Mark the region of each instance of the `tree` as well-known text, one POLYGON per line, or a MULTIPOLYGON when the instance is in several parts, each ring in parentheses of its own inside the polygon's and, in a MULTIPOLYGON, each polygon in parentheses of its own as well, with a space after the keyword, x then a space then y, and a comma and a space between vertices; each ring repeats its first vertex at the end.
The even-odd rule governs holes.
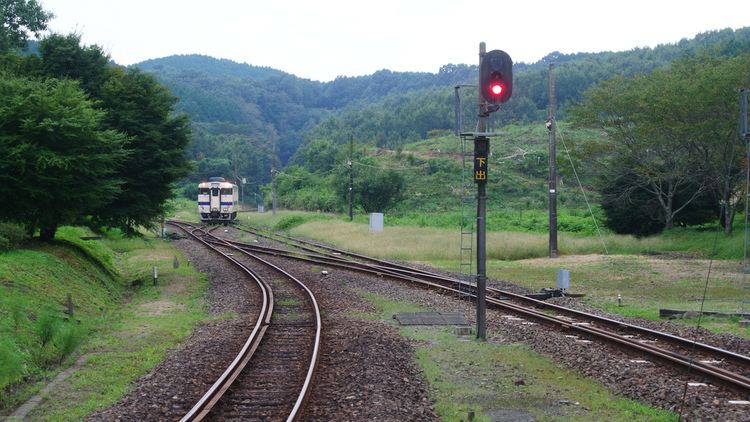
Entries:
POLYGON ((689 79, 694 95, 690 106, 693 112, 683 117, 685 121, 701 140, 711 183, 710 189, 720 205, 720 220, 724 227, 725 234, 731 234, 735 215, 742 198, 745 178, 745 169, 743 165, 745 153, 745 143, 738 137, 737 118, 739 112, 737 90, 750 80, 750 55, 724 59, 703 54, 693 58, 684 59, 675 63, 675 70, 685 79, 689 79))
MULTIPOLYGON (((684 58, 676 61, 670 69, 658 70, 647 76, 620 77, 601 83, 586 93, 584 103, 573 111, 576 122, 604 129, 609 136, 610 142, 589 157, 596 166, 599 179, 619 181, 621 199, 626 200, 639 191, 648 192, 659 207, 665 228, 672 228, 678 215, 712 190, 715 197, 722 199, 726 221, 730 222, 736 208, 738 186, 741 179, 740 163, 743 152, 736 135, 736 90, 748 77, 748 57, 721 59, 705 53, 693 58, 684 58)), ((615 193, 608 182, 604 184, 609 186, 609 195, 615 193)))
POLYGON ((40 32, 47 29, 47 21, 53 17, 51 13, 44 11, 39 3, 35 0, 0 0, 0 53, 4 53, 25 47, 30 33, 38 36, 40 32))
POLYGON ((98 222, 118 226, 129 233, 134 233, 135 226, 153 227, 156 219, 164 215, 166 200, 172 196, 172 184, 189 173, 191 167, 185 152, 189 139, 189 123, 186 116, 173 116, 173 108, 177 98, 172 97, 166 88, 158 84, 154 77, 136 69, 126 71, 116 70, 103 87, 101 105, 107 112, 104 123, 126 134, 129 140, 126 146, 129 155, 116 174, 123 181, 122 190, 115 199, 95 212, 98 222))
POLYGON ((0 218, 24 224, 30 233, 40 228, 40 237, 45 240, 53 239, 59 225, 72 223, 109 201, 119 190, 121 181, 117 174, 121 162, 127 155, 123 147, 126 141, 125 136, 113 130, 105 129, 103 123, 105 113, 94 108, 91 102, 75 82, 52 80, 39 81, 0 74, 0 151, 0 201, 8 206, 0 208, 0 218))
POLYGON ((354 178, 354 183, 355 201, 360 204, 366 212, 384 212, 391 208, 401 199, 405 186, 404 177, 396 171, 392 170, 384 170, 376 168, 359 165, 354 178))
POLYGON ((338 150, 335 144, 331 140, 325 139, 316 139, 305 143, 299 147, 290 160, 291 164, 297 164, 305 167, 312 172, 325 172, 329 171, 337 165, 337 160, 338 150))
POLYGON ((112 72, 112 68, 109 64, 109 58, 98 45, 85 46, 81 45, 80 35, 76 34, 63 35, 59 34, 53 34, 40 41, 39 50, 42 59, 41 70, 43 74, 50 77, 71 79, 78 80, 84 90, 94 98, 100 99, 102 88, 112 72))

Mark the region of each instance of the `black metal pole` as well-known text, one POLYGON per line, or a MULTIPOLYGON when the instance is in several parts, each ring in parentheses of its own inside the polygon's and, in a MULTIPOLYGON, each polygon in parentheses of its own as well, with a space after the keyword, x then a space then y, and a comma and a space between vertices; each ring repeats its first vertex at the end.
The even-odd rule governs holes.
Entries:
POLYGON ((486 339, 486 243, 486 183, 478 183, 477 224, 477 339, 486 339))
POLYGON ((554 72, 554 64, 549 63, 549 111, 547 125, 549 132, 549 257, 554 258, 558 256, 557 215, 557 195, 556 180, 557 176, 556 163, 556 123, 555 119, 556 107, 556 98, 554 72))
MULTIPOLYGON (((486 231, 486 178, 478 183, 477 210, 477 276, 476 280, 477 290, 477 339, 486 339, 486 231)), ((482 97, 481 93, 478 92, 478 100, 479 118, 477 130, 481 133, 487 132, 487 117, 485 116, 482 97)), ((479 72, 481 72, 481 66, 482 60, 486 52, 486 46, 484 42, 480 42, 480 59, 479 72)), ((476 161, 477 148, 478 144, 477 137, 475 137, 475 159, 476 161)))

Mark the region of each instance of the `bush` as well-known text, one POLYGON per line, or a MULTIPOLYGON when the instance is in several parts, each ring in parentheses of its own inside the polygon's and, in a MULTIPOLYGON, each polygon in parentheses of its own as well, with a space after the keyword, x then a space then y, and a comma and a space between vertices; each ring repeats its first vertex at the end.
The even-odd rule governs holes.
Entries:
POLYGON ((309 219, 299 215, 292 215, 288 216, 282 217, 279 221, 274 227, 275 230, 286 231, 303 224, 309 220, 309 219))
POLYGON ((67 356, 73 352, 80 343, 82 337, 81 332, 76 326, 71 323, 67 323, 60 326, 53 338, 52 343, 54 346, 58 362, 60 362, 67 356))
POLYGON ((26 237, 26 233, 23 227, 17 224, 6 222, 0 222, 0 251, 6 251, 17 248, 26 237))

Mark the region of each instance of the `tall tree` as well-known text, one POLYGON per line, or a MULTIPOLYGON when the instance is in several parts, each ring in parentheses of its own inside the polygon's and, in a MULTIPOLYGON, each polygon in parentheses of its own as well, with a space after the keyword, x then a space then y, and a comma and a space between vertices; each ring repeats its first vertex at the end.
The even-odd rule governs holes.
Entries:
POLYGON ((172 184, 189 173, 191 168, 185 152, 189 139, 189 124, 187 116, 173 116, 173 109, 176 99, 151 76, 136 69, 126 71, 116 70, 102 88, 101 105, 107 112, 105 124, 126 134, 129 140, 126 149, 130 153, 117 174, 123 181, 122 190, 113 201, 100 209, 96 214, 99 221, 118 226, 132 233, 138 225, 152 227, 156 219, 165 214, 165 203, 172 195, 172 184))
POLYGON ((119 166, 127 154, 124 149, 125 137, 116 131, 104 129, 103 120, 105 113, 94 108, 91 102, 75 82, 54 80, 39 81, 0 74, 0 151, 0 201, 8 206, 0 208, 0 218, 25 224, 31 234, 38 228, 42 239, 49 240, 53 238, 59 225, 72 223, 107 202, 118 192, 121 182, 117 174, 119 166))
MULTIPOLYGON (((715 196, 725 198, 725 210, 731 206, 730 200, 736 193, 742 150, 736 136, 736 90, 747 77, 748 58, 720 59, 704 54, 695 58, 684 58, 675 62, 671 68, 656 71, 646 76, 618 77, 602 83, 585 93, 585 102, 573 112, 577 123, 602 128, 609 136, 609 141, 589 156, 601 179, 620 182, 619 190, 612 189, 611 183, 606 182, 608 195, 618 194, 624 202, 637 192, 647 192, 658 207, 665 229, 674 226, 677 215, 710 191, 716 192, 715 196)), ((643 203, 643 195, 639 193, 637 203, 643 203)))
POLYGON ((39 50, 41 57, 41 72, 45 75, 50 77, 71 79, 78 80, 84 90, 97 100, 101 95, 102 88, 112 72, 112 68, 109 64, 110 59, 98 45, 82 46, 79 34, 53 34, 44 38, 39 45, 39 50))
POLYGON ((0 0, 0 53, 4 53, 25 47, 30 33, 37 36, 47 28, 47 21, 53 17, 51 13, 44 11, 39 3, 35 0, 0 0))
POLYGON ((634 177, 622 178, 621 194, 625 199, 638 190, 645 190, 661 206, 664 228, 672 228, 676 215, 709 187, 705 174, 705 166, 694 138, 684 137, 686 131, 674 118, 684 104, 672 103, 678 93, 677 75, 664 71, 658 71, 651 75, 632 78, 618 77, 600 84, 595 88, 587 92, 586 101, 581 109, 575 110, 578 123, 585 123, 605 130, 611 139, 610 152, 603 157, 599 167, 600 178, 615 179, 626 170, 632 171, 634 177), (693 195, 683 195, 687 189, 693 190, 693 195), (681 202, 674 202, 678 197, 685 199, 681 202))

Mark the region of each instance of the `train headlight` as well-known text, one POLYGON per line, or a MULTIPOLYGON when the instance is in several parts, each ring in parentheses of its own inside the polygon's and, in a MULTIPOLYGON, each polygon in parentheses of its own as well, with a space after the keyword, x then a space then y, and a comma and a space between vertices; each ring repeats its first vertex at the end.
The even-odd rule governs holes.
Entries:
POLYGON ((228 212, 228 208, 226 207, 224 207, 223 210, 223 212, 228 212))

